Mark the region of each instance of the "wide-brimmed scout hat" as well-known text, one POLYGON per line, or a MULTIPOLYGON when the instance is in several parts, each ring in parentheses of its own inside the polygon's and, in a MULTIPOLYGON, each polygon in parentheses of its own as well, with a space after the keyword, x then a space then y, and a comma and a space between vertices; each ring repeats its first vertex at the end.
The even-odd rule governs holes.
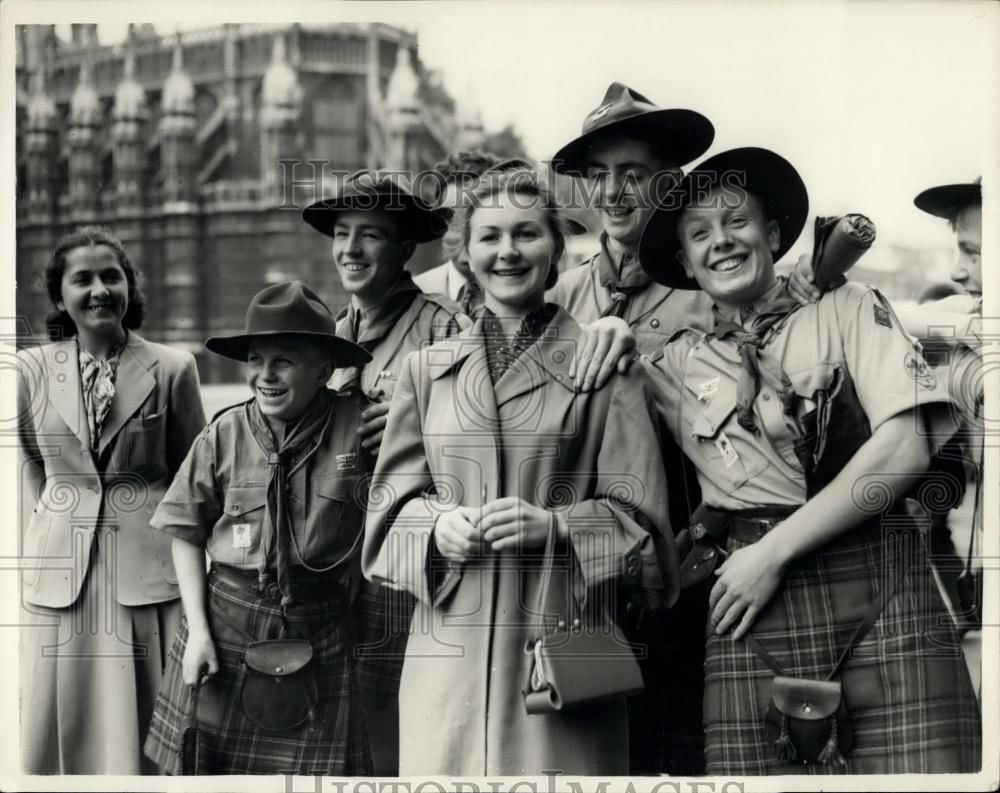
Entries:
POLYGON ((552 159, 552 167, 559 173, 585 176, 589 151, 595 142, 611 136, 632 137, 646 141, 667 160, 679 166, 692 161, 707 151, 714 139, 714 126, 705 116, 693 110, 660 108, 644 96, 620 83, 614 82, 609 87, 601 104, 585 117, 582 128, 582 134, 560 149, 552 159))
POLYGON ((246 311, 244 334, 211 337, 204 344, 209 351, 237 361, 246 362, 251 340, 277 336, 310 341, 327 349, 338 368, 363 365, 371 360, 371 355, 359 345, 337 336, 335 319, 323 301, 301 281, 286 281, 264 288, 253 297, 246 311))
POLYGON ((923 211, 932 215, 952 221, 960 211, 967 206, 978 204, 982 205, 982 177, 978 177, 972 182, 943 185, 930 188, 919 193, 914 199, 914 204, 923 211))
POLYGON ((712 202, 731 200, 736 201, 746 192, 754 194, 762 203, 769 219, 777 222, 780 232, 780 244, 773 256, 775 263, 790 249, 800 235, 808 217, 808 195, 805 185, 797 171, 787 160, 769 149, 745 147, 725 151, 706 159, 684 177, 678 185, 665 195, 664 199, 649 217, 640 240, 639 257, 642 268, 658 283, 678 289, 699 289, 697 282, 686 275, 677 255, 681 247, 677 233, 677 226, 684 209, 698 206, 707 207, 711 190, 721 185, 725 191, 713 197, 712 202))
POLYGON ((319 232, 332 237, 337 218, 341 212, 382 210, 400 219, 403 237, 407 240, 420 243, 438 239, 445 234, 450 214, 449 210, 432 208, 420 198, 415 196, 395 179, 369 171, 361 171, 349 177, 340 193, 336 196, 315 202, 304 209, 302 214, 303 220, 319 232))

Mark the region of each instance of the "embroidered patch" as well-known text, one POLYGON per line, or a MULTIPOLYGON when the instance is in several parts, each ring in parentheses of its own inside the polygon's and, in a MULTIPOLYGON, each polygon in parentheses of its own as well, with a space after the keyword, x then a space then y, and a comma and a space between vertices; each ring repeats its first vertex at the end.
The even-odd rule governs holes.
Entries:
POLYGON ((720 432, 714 442, 722 457, 724 463, 727 469, 732 467, 738 460, 738 455, 728 438, 724 432, 720 432))
POLYGON ((930 390, 936 387, 937 382, 936 376, 924 358, 918 352, 909 352, 904 359, 904 364, 906 368, 918 383, 924 388, 930 390))
POLYGON ((893 327, 889 311, 881 305, 875 304, 874 307, 874 318, 876 323, 889 328, 893 327))
POLYGON ((232 548, 251 548, 251 526, 247 523, 241 523, 232 525, 232 548))
POLYGON ((346 454, 336 455, 336 470, 341 471, 354 470, 357 466, 357 455, 354 453, 350 453, 346 454))
POLYGON ((705 381, 700 384, 698 398, 701 401, 706 401, 710 396, 718 391, 721 381, 721 376, 717 376, 705 381))

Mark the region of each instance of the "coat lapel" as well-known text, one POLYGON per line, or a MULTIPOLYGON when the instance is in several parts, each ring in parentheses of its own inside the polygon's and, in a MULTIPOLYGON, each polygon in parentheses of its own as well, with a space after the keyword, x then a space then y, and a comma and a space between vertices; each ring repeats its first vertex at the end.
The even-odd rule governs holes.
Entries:
POLYGON ((115 394, 101 432, 97 456, 101 456, 124 425, 137 411, 155 387, 156 380, 148 370, 155 362, 144 341, 134 334, 130 334, 128 343, 122 353, 117 372, 115 383, 115 394))
POLYGON ((89 431, 82 400, 81 383, 76 342, 70 339, 54 343, 47 348, 46 365, 48 372, 48 400, 66 425, 80 440, 86 450, 91 448, 89 431))
POLYGON ((514 399, 542 387, 552 380, 575 392, 574 380, 568 374, 580 339, 581 329, 565 310, 561 307, 540 338, 535 341, 501 377, 495 385, 495 399, 498 409, 514 399))

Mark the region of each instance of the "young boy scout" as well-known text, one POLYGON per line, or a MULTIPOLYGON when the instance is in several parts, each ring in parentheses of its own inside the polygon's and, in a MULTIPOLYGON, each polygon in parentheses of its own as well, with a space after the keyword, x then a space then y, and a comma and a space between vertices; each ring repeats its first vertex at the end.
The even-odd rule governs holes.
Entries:
POLYGON ((358 580, 363 525, 363 454, 357 432, 362 402, 356 391, 333 392, 325 386, 336 367, 364 365, 370 353, 336 335, 335 320, 323 302, 300 281, 271 285, 257 294, 248 307, 244 334, 208 339, 208 350, 245 363, 254 399, 221 412, 197 439, 152 518, 151 526, 173 538, 172 548, 185 615, 170 652, 145 750, 167 773, 178 774, 182 734, 192 709, 191 686, 206 672, 211 676, 199 700, 207 706, 193 714, 201 730, 201 772, 221 774, 279 773, 354 775, 370 771, 362 717, 352 682, 351 593, 358 580), (279 655, 268 656, 281 668, 283 653, 291 653, 289 667, 304 648, 307 641, 310 661, 281 688, 281 696, 249 701, 242 682, 261 647, 279 655), (260 720, 259 709, 291 718, 260 720), (212 560, 206 577, 204 553, 212 560))
MULTIPOLYGON (((371 354, 371 361, 362 367, 336 371, 330 384, 335 390, 356 383, 370 404, 361 415, 362 448, 377 456, 394 387, 405 358, 412 352, 459 332, 458 307, 443 295, 422 293, 404 266, 418 243, 439 239, 447 229, 448 211, 430 208, 392 179, 364 171, 349 181, 338 196, 314 203, 303 211, 303 219, 316 230, 332 238, 332 257, 343 287, 351 296, 350 304, 337 315, 337 334, 360 345, 371 354)), ((411 595, 364 581, 359 597, 359 635, 357 680, 365 712, 375 772, 379 776, 396 776, 398 765, 398 687, 414 605, 411 595)))

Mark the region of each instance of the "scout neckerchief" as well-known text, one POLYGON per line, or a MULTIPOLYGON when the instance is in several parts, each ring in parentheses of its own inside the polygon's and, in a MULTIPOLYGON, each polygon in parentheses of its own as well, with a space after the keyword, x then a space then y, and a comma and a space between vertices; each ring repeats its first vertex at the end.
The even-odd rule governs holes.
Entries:
MULTIPOLYGON (((779 279, 779 288, 772 288, 770 298, 739 312, 743 325, 721 317, 717 307, 713 305, 713 314, 715 321, 714 335, 719 341, 733 341, 741 358, 742 368, 737 385, 737 419, 740 426, 751 432, 756 432, 756 424, 753 415, 753 404, 759 392, 761 376, 759 354, 766 335, 801 305, 786 293, 784 281, 779 279)), ((792 386, 787 376, 782 370, 779 374, 781 399, 787 410, 792 394, 792 386)))
POLYGON ((268 455, 269 475, 266 504, 269 527, 265 526, 264 538, 265 545, 259 570, 259 585, 264 585, 272 548, 275 549, 277 580, 282 596, 281 605, 286 608, 292 601, 289 578, 291 532, 292 528, 288 499, 291 475, 304 465, 319 447, 334 412, 334 394, 322 386, 298 420, 286 426, 284 437, 279 445, 256 400, 247 403, 246 414, 251 431, 260 448, 268 455))
POLYGON ((611 303, 601 312, 600 317, 614 316, 624 318, 632 299, 647 289, 653 281, 639 265, 635 253, 626 253, 621 257, 619 272, 616 272, 613 260, 607 246, 607 234, 601 236, 602 251, 598 256, 598 277, 601 285, 611 293, 611 303))
POLYGON ((409 307, 420 291, 407 270, 402 270, 399 276, 388 290, 383 300, 376 306, 370 309, 359 309, 352 301, 348 311, 348 321, 343 331, 344 338, 354 342, 371 352, 378 342, 388 334, 402 315, 409 307))
POLYGON ((530 312, 522 321, 520 327, 513 337, 508 339, 497 316, 488 308, 483 308, 483 320, 482 331, 484 335, 488 369, 494 386, 521 354, 535 342, 558 311, 558 306, 548 302, 530 312))
POLYGON ((105 358, 100 359, 80 347, 77 339, 78 353, 78 361, 81 378, 81 388, 91 442, 92 450, 98 449, 101 432, 115 394, 116 375, 121 355, 127 343, 127 335, 125 340, 109 352, 105 358))

